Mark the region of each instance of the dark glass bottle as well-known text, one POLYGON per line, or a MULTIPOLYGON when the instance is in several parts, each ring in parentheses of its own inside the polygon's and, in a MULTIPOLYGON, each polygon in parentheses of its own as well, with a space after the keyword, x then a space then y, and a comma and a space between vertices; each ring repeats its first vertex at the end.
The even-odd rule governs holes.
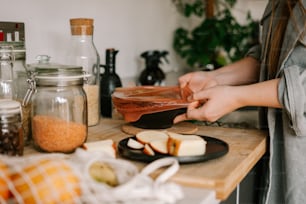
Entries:
POLYGON ((161 68, 160 69, 159 65, 161 62, 161 58, 163 58, 167 61, 166 55, 168 55, 168 51, 162 51, 155 50, 151 51, 147 51, 141 54, 141 57, 145 59, 145 68, 141 73, 139 79, 140 86, 141 85, 145 85, 162 86, 164 85, 165 75, 161 68))
POLYGON ((121 79, 120 78, 117 74, 115 70, 116 60, 116 55, 119 51, 112 48, 108 48, 110 49, 106 49, 106 58, 105 56, 106 61, 105 65, 101 65, 99 66, 104 68, 104 73, 100 75, 100 90, 101 90, 100 94, 101 114, 102 116, 111 118, 112 116, 112 101, 111 96, 116 87, 122 87, 121 79))

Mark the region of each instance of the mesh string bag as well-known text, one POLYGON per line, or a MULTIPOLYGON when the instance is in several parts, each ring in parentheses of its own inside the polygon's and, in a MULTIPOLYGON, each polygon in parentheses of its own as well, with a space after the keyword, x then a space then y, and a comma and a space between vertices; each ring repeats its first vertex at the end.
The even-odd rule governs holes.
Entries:
POLYGON ((25 204, 37 203, 48 204, 59 203, 63 204, 84 203, 96 204, 105 203, 144 203, 174 203, 183 197, 183 193, 178 185, 167 180, 174 175, 179 168, 179 164, 175 159, 169 158, 154 161, 139 172, 137 167, 129 161, 112 158, 100 152, 88 152, 82 149, 78 149, 71 155, 55 153, 18 157, 0 156, 0 203, 25 204), (117 178, 118 182, 117 186, 111 186, 103 182, 99 182, 92 177, 89 170, 92 165, 97 162, 108 164, 112 168, 117 178), (155 179, 153 179, 148 175, 160 168, 165 168, 162 174, 155 179))

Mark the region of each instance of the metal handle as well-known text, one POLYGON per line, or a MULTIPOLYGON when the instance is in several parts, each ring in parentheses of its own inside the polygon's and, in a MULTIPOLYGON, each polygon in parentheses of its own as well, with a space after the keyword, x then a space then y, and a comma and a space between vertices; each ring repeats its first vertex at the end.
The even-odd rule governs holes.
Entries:
POLYGON ((31 75, 31 78, 27 79, 27 83, 29 84, 29 87, 22 102, 22 106, 24 106, 28 105, 30 100, 31 100, 32 96, 34 93, 36 89, 36 86, 35 75, 33 72, 31 75))

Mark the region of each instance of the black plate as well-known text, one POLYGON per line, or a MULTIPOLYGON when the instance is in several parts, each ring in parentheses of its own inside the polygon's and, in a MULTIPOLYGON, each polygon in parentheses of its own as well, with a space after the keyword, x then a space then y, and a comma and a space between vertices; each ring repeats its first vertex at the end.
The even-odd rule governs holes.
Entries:
MULTIPOLYGON (((227 143, 219 139, 211 137, 198 135, 201 137, 207 142, 206 147, 206 151, 204 155, 193 156, 189 156, 175 157, 181 164, 195 163, 202 162, 213 159, 218 158, 224 155, 229 151, 229 147, 227 143)), ((127 144, 129 138, 124 138, 126 139, 121 140, 118 145, 118 151, 121 156, 126 158, 132 160, 140 161, 148 163, 154 161, 154 160, 166 157, 174 157, 168 155, 156 153, 154 156, 147 155, 142 152, 142 150, 135 150, 128 147, 127 144)), ((132 138, 136 140, 136 139, 135 135, 134 137, 130 137, 132 138)))

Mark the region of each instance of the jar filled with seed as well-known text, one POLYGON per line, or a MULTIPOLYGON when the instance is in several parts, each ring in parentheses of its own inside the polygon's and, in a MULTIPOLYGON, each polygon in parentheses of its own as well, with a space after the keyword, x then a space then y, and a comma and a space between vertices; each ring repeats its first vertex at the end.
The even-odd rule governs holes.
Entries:
POLYGON ((3 154, 13 156, 19 156, 23 155, 24 142, 23 135, 22 127, 22 123, 21 104, 17 101, 12 100, 8 99, 1 99, 0 102, 0 130, 1 128, 0 135, 0 154, 3 154))
POLYGON ((72 64, 74 65, 81 66, 88 75, 86 82, 83 87, 87 97, 88 107, 88 126, 94 126, 98 124, 100 119, 100 79, 99 81, 100 73, 99 65, 100 63, 100 58, 94 43, 94 19, 88 18, 74 18, 70 20, 71 36, 70 45, 65 59, 68 64, 72 64))
POLYGON ((48 152, 59 152, 66 153, 73 152, 76 148, 81 146, 86 141, 87 135, 87 104, 86 95, 83 89, 83 84, 86 79, 84 75, 81 67, 49 63, 49 58, 45 56, 40 56, 39 63, 32 65, 33 72, 30 80, 31 84, 27 94, 22 104, 28 104, 31 100, 32 105, 31 110, 32 137, 35 148, 41 151, 48 152))

